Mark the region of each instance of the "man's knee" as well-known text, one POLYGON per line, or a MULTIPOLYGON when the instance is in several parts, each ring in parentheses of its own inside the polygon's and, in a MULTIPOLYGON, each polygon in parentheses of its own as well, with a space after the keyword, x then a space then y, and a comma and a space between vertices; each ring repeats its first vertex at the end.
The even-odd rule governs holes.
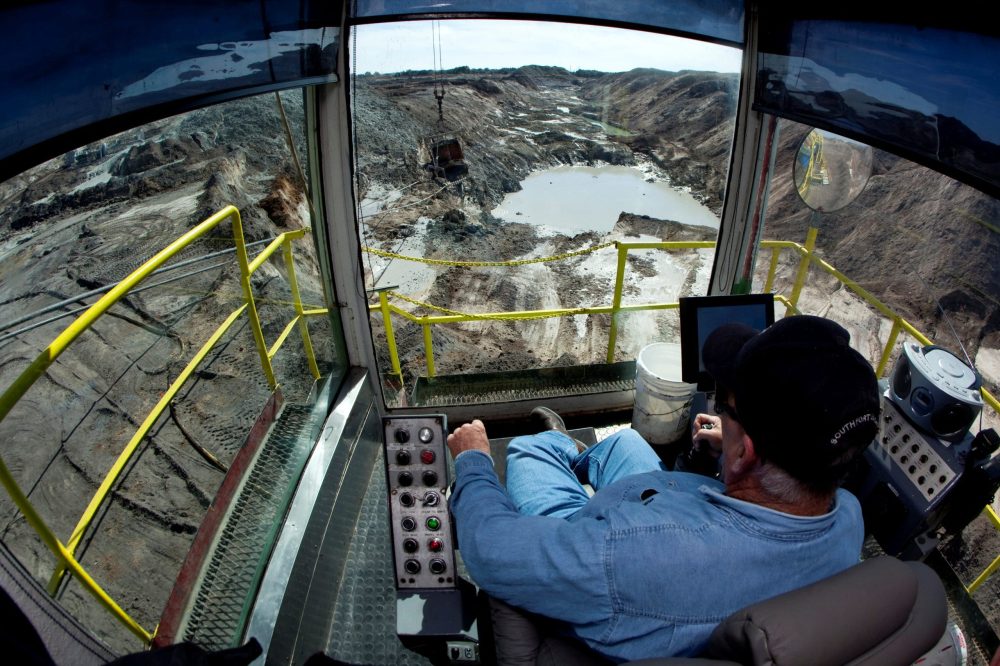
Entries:
POLYGON ((630 428, 624 428, 607 437, 607 440, 623 453, 634 450, 647 450, 651 447, 642 436, 636 431, 630 428))
POLYGON ((592 451, 599 461, 599 469, 611 476, 601 480, 601 484, 619 478, 623 475, 663 469, 657 454, 641 435, 630 428, 626 428, 615 433, 606 438, 596 447, 592 451))
POLYGON ((517 456, 529 451, 537 445, 534 440, 537 439, 533 436, 520 436, 516 437, 510 441, 507 447, 507 456, 517 456))
POLYGON ((515 437, 508 445, 507 450, 508 458, 512 457, 525 456, 534 458, 539 457, 562 457, 564 450, 571 446, 572 442, 568 437, 554 431, 547 431, 539 434, 515 437))

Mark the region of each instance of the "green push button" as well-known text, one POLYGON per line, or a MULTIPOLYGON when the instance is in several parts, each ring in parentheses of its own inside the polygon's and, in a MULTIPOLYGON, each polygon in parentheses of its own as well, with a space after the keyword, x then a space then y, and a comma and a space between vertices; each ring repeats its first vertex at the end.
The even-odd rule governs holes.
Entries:
POLYGON ((427 518, 425 524, 428 530, 438 530, 441 526, 441 522, 439 518, 432 516, 427 518))

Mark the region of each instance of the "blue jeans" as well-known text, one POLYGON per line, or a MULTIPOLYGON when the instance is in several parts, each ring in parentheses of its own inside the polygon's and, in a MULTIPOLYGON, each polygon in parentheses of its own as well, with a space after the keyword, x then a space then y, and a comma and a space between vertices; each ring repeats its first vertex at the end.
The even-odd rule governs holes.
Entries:
POLYGON ((633 429, 624 429, 611 435, 582 453, 578 453, 575 441, 559 431, 551 430, 534 435, 514 438, 507 448, 506 486, 508 494, 520 514, 551 516, 569 518, 587 503, 589 496, 582 484, 587 482, 596 491, 627 476, 635 474, 667 469, 646 441, 633 429))

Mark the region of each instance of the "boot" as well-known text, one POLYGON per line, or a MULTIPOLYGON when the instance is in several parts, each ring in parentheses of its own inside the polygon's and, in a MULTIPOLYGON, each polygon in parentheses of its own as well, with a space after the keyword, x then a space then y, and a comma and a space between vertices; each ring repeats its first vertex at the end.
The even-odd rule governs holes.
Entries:
POLYGON ((543 426, 543 430, 555 430, 564 434, 572 440, 576 445, 578 452, 582 452, 586 450, 587 446, 582 442, 571 436, 568 431, 562 418, 555 412, 551 409, 540 405, 532 410, 531 415, 535 418, 540 421, 543 426))

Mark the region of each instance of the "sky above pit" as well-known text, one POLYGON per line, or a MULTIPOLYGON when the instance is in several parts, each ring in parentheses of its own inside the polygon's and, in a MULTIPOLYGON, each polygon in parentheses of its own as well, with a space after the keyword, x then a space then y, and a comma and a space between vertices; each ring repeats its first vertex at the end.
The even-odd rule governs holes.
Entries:
POLYGON ((626 71, 639 67, 670 71, 689 70, 724 72, 738 72, 742 55, 739 49, 682 38, 622 29, 561 23, 525 21, 473 20, 451 20, 447 21, 420 21, 362 25, 357 27, 355 71, 360 74, 435 69, 435 47, 440 42, 440 69, 448 69, 461 66, 490 69, 531 65, 559 66, 571 71, 581 69, 614 72, 626 71))

